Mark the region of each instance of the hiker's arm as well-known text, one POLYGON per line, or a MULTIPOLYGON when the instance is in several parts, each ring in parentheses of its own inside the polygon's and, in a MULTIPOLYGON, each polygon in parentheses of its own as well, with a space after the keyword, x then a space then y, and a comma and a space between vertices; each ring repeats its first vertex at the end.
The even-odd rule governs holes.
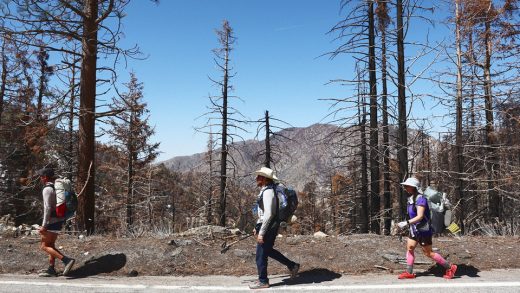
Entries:
POLYGON ((261 225, 260 231, 257 231, 258 235, 263 237, 266 233, 269 226, 270 226, 271 222, 275 220, 275 210, 272 210, 276 208, 274 201, 274 193, 272 189, 268 189, 264 191, 263 198, 263 202, 264 210, 262 226, 261 225))
POLYGON ((418 205, 416 206, 417 210, 417 216, 408 220, 409 225, 410 224, 414 224, 420 222, 424 217, 425 207, 420 205, 418 205))
POLYGON ((43 198, 43 208, 44 206, 43 217, 42 228, 45 228, 49 223, 52 212, 52 206, 50 205, 50 201, 53 194, 52 193, 52 188, 48 187, 45 187, 42 192, 43 198))

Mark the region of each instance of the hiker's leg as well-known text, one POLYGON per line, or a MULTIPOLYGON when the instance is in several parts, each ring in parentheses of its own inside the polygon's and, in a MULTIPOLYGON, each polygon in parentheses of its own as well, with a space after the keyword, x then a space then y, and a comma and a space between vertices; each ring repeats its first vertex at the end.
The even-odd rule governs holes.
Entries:
POLYGON ((268 257, 266 249, 267 248, 268 250, 269 246, 264 240, 264 243, 262 244, 257 243, 256 254, 256 261, 259 279, 260 282, 264 283, 268 283, 267 267, 268 265, 268 257))
POLYGON ((266 242, 270 243, 270 248, 268 252, 267 251, 267 256, 283 264, 289 268, 290 269, 294 268, 295 263, 290 260, 286 257, 280 252, 274 248, 275 241, 278 233, 276 229, 267 232, 264 238, 264 242, 266 242))
POLYGON ((428 257, 432 259, 438 264, 445 268, 445 269, 449 269, 451 266, 451 264, 447 261, 439 254, 432 251, 432 245, 430 244, 431 245, 426 245, 422 247, 423 253, 428 257))
POLYGON ((56 258, 61 260, 64 256, 57 250, 53 247, 55 247, 55 242, 57 238, 58 234, 47 231, 40 232, 41 234, 41 243, 40 248, 49 255, 49 262, 53 267, 56 258))
POLYGON ((414 261, 415 259, 414 251, 418 243, 415 239, 409 238, 408 238, 407 242, 407 246, 406 257, 407 267, 406 269, 408 273, 412 274, 413 272, 414 261))
POLYGON ((285 265, 286 266, 290 269, 295 266, 295 262, 294 262, 290 260, 277 250, 273 248, 270 252, 268 256, 285 265))

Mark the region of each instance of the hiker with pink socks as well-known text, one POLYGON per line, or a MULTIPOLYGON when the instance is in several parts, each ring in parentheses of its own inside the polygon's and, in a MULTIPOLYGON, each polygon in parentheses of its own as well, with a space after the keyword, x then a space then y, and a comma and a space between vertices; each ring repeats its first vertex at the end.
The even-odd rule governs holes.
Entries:
POLYGON ((451 264, 447 261, 439 254, 432 251, 432 228, 430 224, 430 211, 426 197, 420 192, 420 183, 415 177, 410 177, 401 184, 409 195, 408 199, 407 208, 408 219, 397 224, 400 229, 409 228, 409 234, 407 242, 407 247, 406 258, 407 264, 406 271, 402 273, 397 277, 400 279, 409 279, 417 277, 413 272, 413 268, 415 257, 415 249, 419 243, 421 246, 424 254, 446 269, 444 278, 449 279, 453 278, 457 269, 456 264, 451 264))

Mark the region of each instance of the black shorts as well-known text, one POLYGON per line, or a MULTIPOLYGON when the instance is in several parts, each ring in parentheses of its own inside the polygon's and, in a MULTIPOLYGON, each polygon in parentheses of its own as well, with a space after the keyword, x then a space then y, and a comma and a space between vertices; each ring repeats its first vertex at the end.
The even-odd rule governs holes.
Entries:
POLYGON ((432 245, 432 236, 422 236, 420 235, 412 237, 410 234, 409 238, 418 242, 421 246, 425 246, 432 245))
POLYGON ((57 233, 57 232, 61 231, 62 227, 63 227, 64 221, 59 221, 61 222, 58 222, 51 224, 45 226, 46 229, 53 233, 57 233))

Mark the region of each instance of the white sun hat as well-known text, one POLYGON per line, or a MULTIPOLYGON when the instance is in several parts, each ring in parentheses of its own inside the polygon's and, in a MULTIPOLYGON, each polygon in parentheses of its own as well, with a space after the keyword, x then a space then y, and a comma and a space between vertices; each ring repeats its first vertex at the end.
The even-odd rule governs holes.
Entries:
POLYGON ((254 173, 256 176, 260 176, 277 181, 279 180, 276 176, 274 171, 271 169, 266 167, 262 167, 254 173))
POLYGON ((409 177, 411 178, 408 178, 403 182, 399 184, 406 186, 410 186, 415 187, 419 192, 420 188, 420 184, 419 180, 414 177, 409 177))

